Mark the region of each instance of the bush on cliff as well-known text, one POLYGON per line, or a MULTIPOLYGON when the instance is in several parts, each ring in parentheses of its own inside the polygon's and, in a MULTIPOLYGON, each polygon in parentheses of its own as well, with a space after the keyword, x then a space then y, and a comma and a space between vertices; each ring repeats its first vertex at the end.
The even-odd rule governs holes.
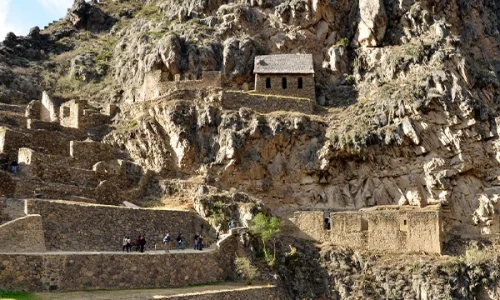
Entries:
POLYGON ((276 234, 280 233, 281 220, 276 217, 268 217, 262 213, 258 213, 252 220, 252 225, 249 230, 254 234, 259 235, 263 245, 263 249, 266 261, 269 266, 273 267, 275 263, 276 253, 276 242, 274 238, 276 234), (267 250, 266 242, 272 239, 273 245, 273 254, 270 254, 267 250))

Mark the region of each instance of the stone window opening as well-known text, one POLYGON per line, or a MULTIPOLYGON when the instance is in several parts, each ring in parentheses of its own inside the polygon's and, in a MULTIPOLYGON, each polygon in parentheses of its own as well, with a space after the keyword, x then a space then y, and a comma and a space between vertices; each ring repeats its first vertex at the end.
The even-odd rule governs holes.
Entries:
POLYGON ((366 219, 362 218, 361 221, 361 231, 368 231, 368 221, 366 219))
POLYGON ((70 117, 70 108, 68 107, 63 107, 63 117, 65 118, 70 117))
POLYGON ((266 78, 266 88, 270 89, 271 87, 271 78, 266 78))
POLYGON ((408 232, 408 221, 406 217, 402 217, 400 220, 400 231, 406 232, 407 230, 408 232))
POLYGON ((287 89, 287 79, 288 78, 284 77, 282 79, 282 89, 287 89))
POLYGON ((297 85, 298 89, 303 89, 303 78, 301 77, 298 78, 298 83, 297 85))

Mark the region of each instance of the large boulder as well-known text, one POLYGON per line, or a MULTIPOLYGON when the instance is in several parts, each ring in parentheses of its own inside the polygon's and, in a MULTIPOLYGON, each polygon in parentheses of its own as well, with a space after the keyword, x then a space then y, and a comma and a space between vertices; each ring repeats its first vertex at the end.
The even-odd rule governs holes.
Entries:
POLYGON ((360 18, 356 34, 354 41, 355 45, 360 46, 375 47, 380 45, 383 40, 387 27, 388 22, 384 5, 382 0, 359 0, 359 8, 360 18))
POLYGON ((109 29, 115 22, 114 18, 108 15, 104 12, 98 7, 89 3, 84 0, 75 0, 74 4, 70 9, 66 18, 78 29, 84 29, 92 31, 100 31, 109 29))

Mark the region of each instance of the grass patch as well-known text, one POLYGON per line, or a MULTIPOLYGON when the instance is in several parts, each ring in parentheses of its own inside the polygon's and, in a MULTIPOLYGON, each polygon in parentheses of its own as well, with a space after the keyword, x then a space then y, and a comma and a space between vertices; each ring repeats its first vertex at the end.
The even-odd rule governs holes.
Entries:
POLYGON ((0 290, 0 299, 6 300, 10 299, 21 300, 35 300, 40 299, 39 297, 32 293, 27 292, 11 291, 6 291, 0 290))

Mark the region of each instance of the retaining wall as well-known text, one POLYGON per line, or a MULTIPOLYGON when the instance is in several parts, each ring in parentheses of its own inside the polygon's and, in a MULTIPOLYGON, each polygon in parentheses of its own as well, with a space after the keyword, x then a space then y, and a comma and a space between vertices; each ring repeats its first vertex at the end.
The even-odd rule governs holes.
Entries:
POLYGON ((174 251, 170 254, 166 254, 162 251, 154 254, 121 254, 116 253, 70 254, 0 254, 0 290, 49 291, 62 291, 112 289, 133 289, 177 287, 190 285, 220 282, 234 279, 234 254, 236 250, 236 237, 230 237, 220 242, 220 248, 215 251, 190 254, 174 251))
POLYGON ((222 104, 225 109, 234 110, 238 110, 242 107, 247 107, 261 113, 269 113, 275 111, 294 111, 309 114, 313 114, 314 102, 308 99, 300 98, 302 99, 296 98, 265 95, 261 95, 252 93, 235 91, 225 91, 222 95, 222 104))
POLYGON ((27 209, 29 214, 40 214, 42 217, 47 249, 49 251, 95 251, 121 251, 123 236, 129 236, 134 241, 140 235, 145 235, 147 242, 147 247, 152 247, 155 242, 160 244, 167 230, 174 239, 180 231, 185 237, 185 246, 190 247, 193 243, 192 238, 195 233, 201 232, 202 224, 205 237, 210 238, 208 231, 212 228, 208 223, 193 212, 186 211, 139 209, 64 201, 36 200, 28 200, 27 209))
POLYGON ((11 253, 34 252, 45 252, 45 247, 44 236, 42 226, 42 220, 40 215, 29 215, 0 225, 0 253, 11 253))

